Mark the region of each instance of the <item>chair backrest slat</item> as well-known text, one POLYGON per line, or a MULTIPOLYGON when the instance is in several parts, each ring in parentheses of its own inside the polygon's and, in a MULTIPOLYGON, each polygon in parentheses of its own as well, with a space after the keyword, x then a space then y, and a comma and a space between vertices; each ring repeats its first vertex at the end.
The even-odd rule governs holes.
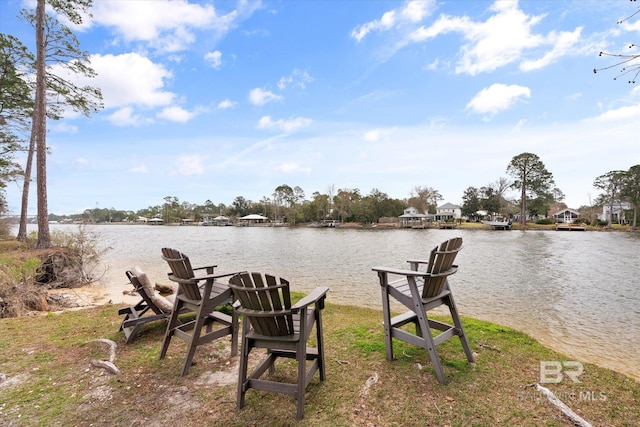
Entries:
POLYGON ((422 294, 422 298, 430 298, 439 295, 443 290, 448 276, 456 272, 456 268, 453 264, 458 253, 462 248, 462 238, 457 237, 446 241, 437 246, 432 250, 427 271, 431 276, 427 277, 424 282, 422 294))
POLYGON ((202 299, 197 280, 188 281, 190 279, 194 279, 195 275, 192 266, 188 257, 179 251, 171 248, 162 248, 162 257, 168 264, 175 278, 180 279, 179 283, 180 292, 187 298, 193 300, 198 300, 202 299))
POLYGON ((291 303, 289 287, 289 282, 282 278, 278 279, 274 276, 243 272, 235 275, 228 281, 236 297, 240 302, 243 308, 261 312, 265 314, 272 313, 272 316, 251 316, 251 314, 245 314, 256 332, 262 335, 273 336, 284 336, 293 334, 293 318, 291 313, 281 313, 291 308, 291 303))

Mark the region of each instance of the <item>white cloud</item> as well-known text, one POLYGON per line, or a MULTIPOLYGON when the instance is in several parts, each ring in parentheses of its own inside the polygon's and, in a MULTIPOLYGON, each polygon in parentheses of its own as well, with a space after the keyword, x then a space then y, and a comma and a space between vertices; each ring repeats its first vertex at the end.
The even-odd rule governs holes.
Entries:
POLYGON ((238 16, 237 11, 233 11, 228 14, 219 16, 212 4, 189 3, 185 1, 156 0, 152 1, 130 1, 98 1, 93 3, 93 22, 112 28, 119 38, 127 42, 137 41, 146 42, 152 47, 161 51, 174 52, 182 50, 195 41, 193 29, 211 29, 221 34, 227 33, 238 16))
POLYGON ((165 108, 155 116, 159 118, 175 122, 186 123, 198 113, 194 112, 190 112, 180 107, 175 106, 165 108))
POLYGON ((531 93, 530 89, 526 87, 517 85, 494 84, 489 87, 482 90, 467 104, 467 108, 479 114, 485 114, 494 115, 501 111, 508 109, 516 102, 520 99, 530 97, 531 93))
POLYGON ((636 105, 631 105, 609 110, 590 120, 590 121, 603 122, 621 121, 625 121, 640 122, 640 104, 634 104, 636 105))
POLYGON ((140 114, 133 114, 133 108, 129 106, 119 109, 107 117, 114 126, 137 126, 143 124, 144 121, 140 114))
POLYGON ((129 169, 129 172, 136 173, 140 173, 144 174, 148 173, 148 168, 145 166, 147 165, 140 165, 129 169))
POLYGON ((491 71, 520 59, 524 50, 538 46, 545 40, 539 35, 532 34, 531 28, 542 20, 542 16, 528 16, 518 7, 518 3, 513 1, 496 1, 490 9, 497 13, 482 23, 475 23, 465 30, 464 38, 469 42, 461 47, 462 58, 456 68, 456 73, 466 73, 472 75, 482 72, 491 71))
POLYGON ((263 116, 258 123, 258 129, 278 129, 284 132, 291 132, 297 129, 308 126, 312 123, 312 120, 307 118, 299 117, 289 120, 284 120, 280 119, 275 121, 269 116, 263 116))
POLYGON ((177 159, 178 163, 178 174, 183 175, 200 175, 204 173, 205 169, 202 163, 203 157, 196 155, 189 156, 182 156, 177 159))
POLYGON ((314 78, 305 70, 294 69, 291 75, 281 77, 277 84, 278 88, 281 90, 283 90, 289 86, 291 86, 304 89, 308 83, 314 82, 314 78))
MULTIPOLYGON (((430 14, 433 7, 424 5, 421 13, 415 13, 412 21, 399 19, 399 9, 387 13, 380 19, 357 27, 352 33, 352 37, 359 41, 372 31, 384 31, 402 29, 409 30, 405 35, 399 30, 399 39, 388 43, 385 47, 387 56, 410 43, 423 43, 444 34, 455 32, 461 34, 465 41, 461 46, 458 54, 459 60, 455 69, 456 73, 474 75, 485 72, 490 72, 511 63, 522 61, 520 67, 521 71, 530 71, 542 68, 554 62, 561 57, 581 51, 575 48, 581 37, 582 26, 570 31, 557 32, 553 31, 546 35, 534 33, 533 28, 543 20, 544 15, 528 15, 521 10, 517 1, 506 1, 496 0, 489 9, 490 16, 484 21, 474 21, 467 16, 458 16, 442 15, 428 26, 413 27, 407 23, 417 23, 430 14), (526 54, 540 56, 535 59, 527 59, 526 54), (540 54, 539 49, 547 49, 550 45, 550 51, 540 54)), ((431 62, 430 68, 438 63, 431 62)))
POLYGON ((175 94, 164 90, 164 80, 172 78, 172 73, 159 64, 154 63, 149 59, 136 53, 128 53, 120 55, 91 55, 91 65, 98 74, 94 79, 83 79, 81 83, 101 87, 105 108, 115 108, 130 105, 137 105, 147 107, 153 107, 169 105, 173 102, 175 94))
POLYGON ((228 99, 221 101, 217 106, 218 109, 230 109, 234 108, 237 104, 237 102, 232 101, 228 99))
POLYGON ((535 60, 525 60, 520 64, 520 68, 523 72, 541 69, 554 62, 558 59, 571 53, 575 49, 575 45, 580 41, 582 27, 578 27, 572 32, 551 32, 547 38, 549 44, 553 45, 552 50, 548 52, 540 58, 535 60))
POLYGON ((256 88, 251 90, 248 97, 249 101, 254 105, 261 106, 273 101, 278 101, 284 98, 269 91, 266 91, 260 88, 256 88))
POLYGON ((289 174, 302 172, 300 173, 310 174, 312 169, 307 167, 303 167, 295 162, 289 162, 287 163, 283 163, 276 166, 274 170, 289 174))
POLYGON ((57 132, 74 134, 78 133, 78 127, 74 125, 71 125, 65 122, 55 122, 51 125, 49 125, 49 128, 53 131, 57 132))
POLYGON ((212 68, 216 69, 220 69, 222 64, 222 59, 221 61, 222 53, 218 50, 212 52, 206 53, 204 57, 206 61, 210 64, 212 68))
POLYGON ((370 33, 376 31, 384 31, 399 27, 407 23, 418 23, 431 13, 436 3, 432 0, 416 0, 405 2, 403 6, 384 13, 380 19, 374 20, 358 26, 352 30, 351 35, 358 43, 370 33))
POLYGON ((368 131, 364 133, 363 139, 368 142, 375 142, 379 141, 388 135, 390 132, 389 130, 385 129, 376 128, 368 131))

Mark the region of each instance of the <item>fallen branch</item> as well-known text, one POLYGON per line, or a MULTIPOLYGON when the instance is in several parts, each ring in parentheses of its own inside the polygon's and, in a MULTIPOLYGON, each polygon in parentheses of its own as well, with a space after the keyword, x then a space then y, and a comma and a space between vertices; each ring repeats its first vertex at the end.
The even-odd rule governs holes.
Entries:
POLYGON ((118 375, 121 373, 114 363, 116 356, 116 349, 117 345, 114 341, 107 339, 96 339, 89 342, 96 342, 108 345, 109 347, 109 361, 103 360, 91 359, 90 362, 93 366, 105 369, 113 374, 118 375))
POLYGON ((558 407, 565 416, 568 417, 573 424, 580 427, 592 427, 592 425, 574 412, 565 404, 555 396, 553 392, 537 383, 536 384, 536 389, 545 395, 551 403, 558 407))
POLYGON ((110 372, 115 375, 119 375, 120 373, 119 369, 112 362, 94 359, 91 359, 90 362, 94 367, 102 368, 110 372))
POLYGON ((476 344, 480 347, 495 351, 500 353, 502 351, 496 347, 492 346, 482 343, 481 343, 476 344))

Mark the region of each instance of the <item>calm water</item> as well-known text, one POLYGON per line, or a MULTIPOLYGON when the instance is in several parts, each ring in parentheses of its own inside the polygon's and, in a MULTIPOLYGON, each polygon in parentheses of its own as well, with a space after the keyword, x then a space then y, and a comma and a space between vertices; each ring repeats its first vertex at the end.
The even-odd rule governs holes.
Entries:
MULTIPOLYGON (((166 283, 167 268, 160 256, 161 246, 173 247, 189 255, 194 265, 218 264, 220 273, 242 270, 269 272, 290 279, 293 289, 305 292, 319 285, 330 286, 328 298, 331 302, 381 308, 378 276, 370 269, 375 266, 407 267, 405 259, 425 257, 439 242, 455 236, 463 237, 463 249, 457 259, 460 269, 450 282, 461 314, 495 322, 526 332, 544 344, 575 358, 607 367, 640 379, 640 277, 640 236, 636 233, 456 230, 379 230, 237 227, 180 227, 132 225, 128 226, 94 226, 104 243, 112 248, 104 258, 108 268, 104 281, 106 286, 129 290, 124 272, 137 264, 155 281, 166 283)), ((55 225, 52 229, 76 230, 75 226, 55 225)))

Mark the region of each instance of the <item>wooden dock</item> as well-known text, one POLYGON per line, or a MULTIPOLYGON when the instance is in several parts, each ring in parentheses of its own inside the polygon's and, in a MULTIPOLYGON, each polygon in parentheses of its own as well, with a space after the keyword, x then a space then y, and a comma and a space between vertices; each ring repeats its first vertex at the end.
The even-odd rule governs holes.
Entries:
POLYGON ((450 223, 451 222, 439 222, 438 227, 441 229, 456 229, 458 224, 454 222, 450 223))
POLYGON ((564 224, 556 224, 556 231, 584 231, 586 230, 585 226, 578 224, 573 224, 567 223, 569 224, 562 223, 564 224))

